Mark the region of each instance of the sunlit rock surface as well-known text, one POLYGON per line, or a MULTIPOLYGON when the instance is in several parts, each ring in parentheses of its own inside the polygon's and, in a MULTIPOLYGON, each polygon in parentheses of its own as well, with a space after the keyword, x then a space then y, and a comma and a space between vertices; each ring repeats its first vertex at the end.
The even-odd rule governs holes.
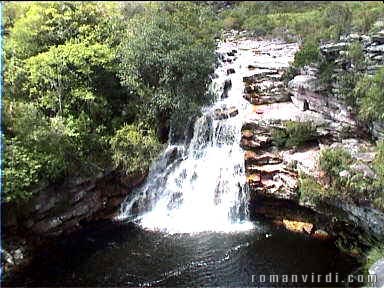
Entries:
MULTIPOLYGON (((255 60, 247 65, 248 71, 243 79, 245 89, 243 97, 251 104, 248 108, 242 130, 240 145, 245 150, 244 157, 246 180, 249 188, 252 213, 258 217, 265 217, 271 219, 288 230, 306 233, 316 238, 323 239, 337 238, 342 245, 353 247, 359 237, 369 237, 370 233, 377 235, 383 235, 384 222, 382 220, 383 215, 375 209, 338 201, 327 203, 325 208, 311 204, 305 209, 306 204, 301 202, 298 187, 298 174, 303 173, 313 176, 322 183, 323 174, 318 167, 318 159, 322 149, 340 147, 346 149, 358 163, 350 169, 361 172, 366 177, 376 177, 369 166, 374 157, 373 145, 351 137, 358 137, 363 133, 356 120, 356 115, 339 97, 328 97, 318 79, 318 70, 313 67, 305 67, 286 87, 281 80, 281 76, 287 66, 283 64, 293 60, 293 56, 290 52, 291 46, 280 46, 278 51, 283 51, 280 55, 276 55, 276 46, 271 45, 268 50, 250 49, 255 55, 255 60), (275 146, 272 140, 271 130, 275 127, 282 127, 283 122, 288 120, 302 122, 311 121, 317 128, 318 140, 299 149, 280 149, 275 146), (358 226, 360 230, 352 231, 346 223, 351 223, 358 226), (274 54, 277 62, 267 64, 268 57, 274 54), (340 221, 332 222, 333 217, 338 217, 340 221), (312 227, 308 233, 308 227, 312 227), (281 61, 280 56, 285 60, 281 61)), ((346 47, 345 43, 335 45, 329 44, 321 49, 332 60, 340 51, 346 47)))

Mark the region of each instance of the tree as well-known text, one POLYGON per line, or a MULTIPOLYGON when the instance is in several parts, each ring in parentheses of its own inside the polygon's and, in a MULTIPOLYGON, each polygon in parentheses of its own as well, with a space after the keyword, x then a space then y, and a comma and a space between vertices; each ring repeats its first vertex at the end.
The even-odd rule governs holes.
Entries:
MULTIPOLYGON (((163 124, 170 122, 173 128, 186 122, 190 116, 196 112, 194 108, 208 102, 210 98, 206 95, 209 74, 212 70, 212 65, 214 61, 214 43, 210 33, 203 30, 199 31, 195 28, 202 26, 204 21, 195 15, 198 10, 194 4, 174 3, 160 5, 159 9, 165 13, 145 18, 146 25, 140 24, 145 20, 140 17, 131 20, 130 24, 132 28, 126 38, 122 43, 120 50, 121 63, 120 67, 122 83, 141 97, 146 104, 146 109, 149 113, 148 122, 156 125, 159 135, 163 124)), ((164 142, 167 138, 161 137, 164 142)), ((169 124, 166 130, 170 129, 169 124)))

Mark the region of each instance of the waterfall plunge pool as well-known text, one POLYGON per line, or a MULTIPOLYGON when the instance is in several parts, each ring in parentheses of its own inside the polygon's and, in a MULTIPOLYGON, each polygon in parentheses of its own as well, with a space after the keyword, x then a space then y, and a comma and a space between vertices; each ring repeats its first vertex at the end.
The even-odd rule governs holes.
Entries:
POLYGON ((36 286, 43 287, 62 286, 114 287, 119 286, 140 287, 144 286, 191 287, 211 286, 240 287, 251 286, 262 287, 346 287, 344 281, 349 274, 353 274, 357 266, 353 259, 341 253, 332 243, 314 239, 301 234, 292 233, 278 228, 253 222, 254 228, 248 231, 225 233, 218 232, 182 233, 170 234, 143 229, 132 223, 97 223, 70 236, 55 242, 55 246, 40 253, 29 266, 4 283, 5 286, 36 286), (321 281, 312 283, 300 281, 307 274, 308 278, 321 276, 321 281), (288 275, 291 281, 292 275, 298 275, 299 283, 283 282, 284 275, 288 275), (330 272, 332 276, 332 283, 327 283, 324 278, 330 272), (279 282, 270 282, 271 275, 277 275, 279 282))

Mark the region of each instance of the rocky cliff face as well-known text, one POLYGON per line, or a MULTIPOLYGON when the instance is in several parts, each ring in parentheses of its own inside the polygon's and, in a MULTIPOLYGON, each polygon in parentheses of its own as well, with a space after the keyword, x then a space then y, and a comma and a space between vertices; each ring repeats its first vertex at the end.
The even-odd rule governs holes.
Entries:
MULTIPOLYGON (((341 146, 351 152, 356 168, 367 177, 375 177, 369 166, 375 156, 374 147, 371 143, 360 139, 360 135, 366 137, 366 133, 352 108, 347 106, 344 100, 337 92, 336 87, 329 93, 319 82, 319 70, 315 67, 307 67, 286 86, 281 79, 287 66, 272 66, 266 62, 277 63, 281 60, 272 47, 269 51, 255 51, 255 54, 269 55, 271 59, 263 62, 248 64, 249 76, 243 77, 244 87, 243 97, 253 105, 252 111, 243 126, 240 145, 244 150, 245 169, 250 197, 250 211, 252 217, 269 219, 277 225, 281 225, 290 230, 305 233, 313 237, 332 239, 342 248, 354 255, 359 255, 374 240, 382 239, 384 234, 384 214, 363 201, 357 202, 330 201, 326 200, 315 203, 303 200, 299 188, 299 172, 311 175, 326 187, 327 181, 318 166, 318 157, 323 148, 341 146), (311 122, 316 126, 317 138, 300 148, 278 148, 273 141, 272 130, 277 129, 284 129, 284 124, 287 120, 298 122, 311 122)), ((368 56, 375 62, 368 67, 378 67, 383 59, 379 57, 381 37, 358 37, 365 43, 365 53, 375 51, 375 55, 368 56)), ((346 48, 346 43, 325 44, 321 49, 324 56, 339 64, 338 58, 346 48)), ((340 69, 348 69, 343 63, 334 69, 334 74, 341 73, 340 69)), ((278 47, 281 56, 290 45, 278 47)), ((345 39, 355 39, 356 35, 345 39)))
POLYGON ((112 171, 91 179, 83 179, 70 183, 66 183, 60 186, 52 186, 40 192, 29 201, 22 204, 2 203, 2 244, 2 263, 5 272, 26 263, 33 254, 35 249, 41 247, 57 236, 70 233, 80 228, 90 222, 105 219, 112 219, 118 211, 121 204, 129 193, 144 181, 146 173, 129 176, 112 171))
MULTIPOLYGON (((319 68, 316 66, 306 67, 300 70, 300 74, 290 81, 288 86, 291 94, 292 102, 300 109, 305 108, 321 113, 326 117, 338 122, 343 126, 359 126, 355 109, 347 104, 345 97, 342 93, 338 80, 347 73, 357 73, 359 72, 374 75, 378 69, 384 67, 384 29, 376 34, 371 36, 354 34, 342 37, 339 42, 328 43, 321 46, 320 51, 325 63, 329 63, 333 65, 333 69, 329 72, 329 77, 332 81, 330 89, 321 84, 319 68), (360 68, 347 57, 349 53, 348 49, 351 45, 358 43, 362 46, 364 64, 360 68)), ((380 139, 384 139, 384 123, 378 122, 370 123, 370 131, 375 138, 380 139)), ((358 130, 365 128, 360 126, 358 130)))

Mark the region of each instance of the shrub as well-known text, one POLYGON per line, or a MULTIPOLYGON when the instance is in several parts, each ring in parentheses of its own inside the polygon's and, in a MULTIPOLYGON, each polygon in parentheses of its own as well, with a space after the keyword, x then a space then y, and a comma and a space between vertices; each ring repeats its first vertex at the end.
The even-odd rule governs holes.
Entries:
POLYGON ((247 30, 251 31, 254 36, 263 36, 271 32, 275 26, 272 19, 270 17, 261 15, 258 17, 252 18, 245 22, 244 26, 247 30))
MULTIPOLYGON (((139 18, 131 23, 133 33, 123 40, 119 49, 120 61, 119 65, 121 82, 127 88, 134 91, 144 103, 144 114, 148 117, 147 125, 162 130, 164 123, 170 123, 163 130, 176 129, 179 135, 184 129, 184 125, 189 119, 190 113, 190 107, 201 106, 209 103, 212 99, 206 92, 215 57, 214 51, 215 45, 213 33, 206 28, 204 20, 210 20, 203 14, 205 10, 191 3, 177 2, 176 4, 166 3, 167 10, 179 9, 170 14, 166 13, 155 15, 146 19, 139 18), (142 25, 143 21, 146 21, 146 25, 142 25), (182 121, 174 121, 178 118, 182 121)), ((164 142, 169 139, 160 138, 164 142)), ((140 122, 145 119, 139 118, 140 122)))
POLYGON ((375 198, 373 202, 374 207, 383 211, 384 211, 384 141, 380 141, 377 145, 377 153, 373 162, 373 170, 374 170, 376 174, 375 183, 374 183, 376 192, 374 196, 375 198))
POLYGON ((274 145, 281 148, 286 146, 288 135, 285 129, 279 128, 274 128, 272 131, 272 141, 274 145))
POLYGON ((11 140, 6 140, 5 146, 4 157, 4 196, 6 202, 17 200, 25 199, 29 198, 32 194, 29 190, 30 187, 37 184, 40 179, 39 178, 42 165, 41 161, 36 157, 37 155, 29 151, 16 139, 11 140))
POLYGON ((117 131, 110 141, 111 149, 113 154, 112 157, 114 163, 117 168, 125 170, 127 174, 136 171, 145 171, 149 166, 154 158, 155 158, 161 147, 154 134, 152 131, 140 130, 136 125, 125 125, 117 131))
POLYGON ((349 32, 351 28, 352 16, 352 10, 346 5, 333 3, 325 9, 323 16, 323 25, 329 30, 330 34, 333 39, 337 39, 341 36, 343 32, 349 32))
POLYGON ((316 203, 320 200, 321 200, 324 194, 324 189, 313 177, 306 174, 300 173, 299 178, 299 183, 300 201, 303 202, 307 202, 316 203))
POLYGON ((289 121, 284 124, 285 127, 283 129, 279 128, 275 128, 272 132, 272 140, 274 144, 279 147, 298 147, 303 145, 308 142, 316 139, 317 137, 316 127, 313 123, 309 122, 299 122, 289 121))
POLYGON ((229 16, 223 20, 223 25, 224 29, 228 30, 235 29, 240 29, 241 25, 239 19, 229 16))
POLYGON ((344 149, 339 147, 337 148, 327 148, 321 151, 319 161, 319 165, 322 170, 329 176, 330 176, 332 181, 339 179, 339 173, 344 170, 348 169, 348 168, 352 161, 351 155, 344 149))
POLYGON ((358 81, 355 92, 357 96, 362 98, 360 109, 360 118, 367 120, 377 120, 384 121, 384 68, 381 68, 374 77, 368 75, 358 81))
POLYGON ((301 146, 304 144, 317 138, 316 126, 311 122, 296 122, 290 121, 286 124, 287 130, 287 132, 289 136, 286 144, 288 147, 297 146, 301 146))
POLYGON ((317 62, 320 60, 320 51, 318 43, 314 40, 306 41, 299 51, 295 54, 294 61, 293 65, 296 67, 302 67, 309 64, 317 62))
POLYGON ((350 61, 356 70, 361 70, 366 68, 365 58, 362 44, 360 42, 356 41, 348 46, 345 56, 346 59, 350 61))
MULTIPOLYGON (((336 81, 341 95, 345 101, 347 105, 354 107, 358 107, 361 100, 355 91, 356 86, 359 81, 362 77, 362 72, 366 67, 366 63, 365 59, 362 45, 358 42, 354 42, 348 46, 348 48, 344 56, 344 60, 349 64, 350 63, 352 69, 349 69, 341 74, 336 81)), ((326 73, 331 75, 333 73, 326 73)))
POLYGON ((331 91, 333 79, 332 77, 335 66, 334 62, 329 62, 323 60, 323 58, 320 62, 319 69, 319 82, 325 90, 325 91, 329 93, 331 91))
POLYGON ((346 72, 341 75, 337 80, 337 84, 339 88, 340 93, 344 100, 346 104, 351 106, 354 107, 358 107, 360 99, 359 98, 354 91, 357 83, 361 79, 362 75, 363 74, 355 72, 349 73, 351 72, 346 72))

